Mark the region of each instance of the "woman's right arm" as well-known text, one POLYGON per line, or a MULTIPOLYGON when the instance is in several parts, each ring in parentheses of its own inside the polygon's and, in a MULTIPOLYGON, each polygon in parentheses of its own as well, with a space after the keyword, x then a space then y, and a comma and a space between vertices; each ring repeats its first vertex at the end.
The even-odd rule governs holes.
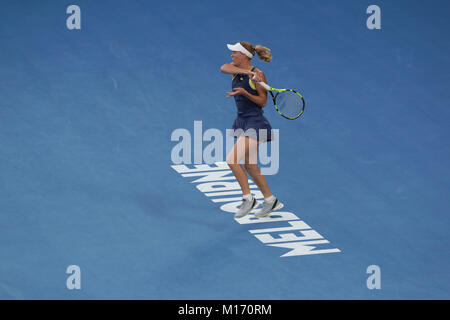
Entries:
POLYGON ((242 74, 253 75, 254 73, 252 71, 240 68, 230 63, 231 64, 225 64, 221 66, 220 71, 227 74, 242 74))

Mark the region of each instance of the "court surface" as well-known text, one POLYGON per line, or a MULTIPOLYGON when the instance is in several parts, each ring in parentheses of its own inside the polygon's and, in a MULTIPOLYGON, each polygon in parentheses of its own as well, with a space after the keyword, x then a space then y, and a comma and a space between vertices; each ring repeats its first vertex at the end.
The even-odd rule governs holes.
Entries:
MULTIPOLYGON (((0 12, 0 299, 450 299, 449 251, 450 171, 450 72, 448 1, 286 1, 63 1, 2 0, 0 12), (202 121, 203 130, 214 128, 224 131, 231 126, 236 113, 234 102, 224 97, 231 86, 231 77, 219 72, 219 66, 232 60, 225 44, 246 41, 271 47, 274 58, 269 65, 255 58, 253 64, 264 71, 271 86, 299 89, 308 103, 304 116, 292 122, 279 116, 268 101, 264 114, 280 133, 279 172, 266 178, 273 192, 285 205, 282 211, 294 214, 329 242, 316 249, 337 248, 341 252, 282 257, 289 249, 263 244, 250 230, 269 228, 269 224, 241 224, 197 188, 196 177, 184 177, 172 168, 171 149, 177 144, 169 139, 173 131, 181 127, 193 132, 194 121, 202 121), (376 3, 381 9, 381 30, 368 30, 366 7, 376 3), (67 6, 74 4, 81 8, 81 30, 67 30, 67 6), (81 269, 81 290, 68 290, 66 268, 76 264, 81 269), (378 265, 381 271, 381 289, 367 289, 367 266, 378 265)), ((269 223, 271 228, 288 227, 287 221, 269 223)))

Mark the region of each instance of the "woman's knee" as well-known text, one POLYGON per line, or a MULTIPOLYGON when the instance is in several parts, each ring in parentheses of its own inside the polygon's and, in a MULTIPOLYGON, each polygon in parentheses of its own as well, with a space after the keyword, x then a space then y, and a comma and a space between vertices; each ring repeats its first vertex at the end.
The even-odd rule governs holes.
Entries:
POLYGON ((230 165, 234 165, 238 163, 237 159, 236 158, 234 153, 232 152, 231 152, 227 155, 226 162, 230 167, 230 165))

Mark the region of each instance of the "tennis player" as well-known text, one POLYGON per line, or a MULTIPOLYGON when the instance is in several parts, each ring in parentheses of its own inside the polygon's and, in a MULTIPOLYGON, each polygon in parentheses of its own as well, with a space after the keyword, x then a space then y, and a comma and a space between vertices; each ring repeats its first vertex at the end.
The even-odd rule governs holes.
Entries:
POLYGON ((249 174, 265 198, 261 209, 255 212, 255 217, 266 217, 273 211, 281 209, 283 205, 271 192, 265 177, 261 173, 257 161, 258 144, 272 140, 272 128, 269 122, 263 115, 263 108, 267 102, 267 92, 258 82, 262 81, 267 83, 264 73, 251 65, 251 60, 256 53, 261 60, 269 62, 273 59, 269 49, 260 45, 253 46, 250 42, 238 42, 233 45, 228 44, 228 49, 232 51, 232 62, 221 66, 220 71, 227 74, 232 74, 232 91, 227 91, 227 98, 234 97, 237 108, 237 116, 232 127, 237 141, 227 156, 227 162, 235 176, 242 190, 243 198, 242 204, 235 214, 235 218, 242 218, 259 205, 250 191, 247 174, 249 174), (245 163, 243 168, 240 163, 241 159, 245 163))

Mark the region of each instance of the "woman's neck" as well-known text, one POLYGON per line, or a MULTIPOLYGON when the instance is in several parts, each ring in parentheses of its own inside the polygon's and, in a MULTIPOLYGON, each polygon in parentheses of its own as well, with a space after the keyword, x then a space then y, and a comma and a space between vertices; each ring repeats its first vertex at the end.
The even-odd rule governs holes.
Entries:
POLYGON ((247 63, 237 66, 242 69, 249 70, 253 69, 252 68, 252 67, 251 63, 247 63))

